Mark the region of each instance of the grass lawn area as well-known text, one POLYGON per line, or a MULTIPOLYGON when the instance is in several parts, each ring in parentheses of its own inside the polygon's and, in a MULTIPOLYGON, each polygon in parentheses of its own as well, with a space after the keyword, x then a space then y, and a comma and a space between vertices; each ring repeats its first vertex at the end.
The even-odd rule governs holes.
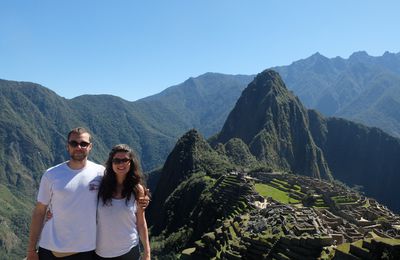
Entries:
POLYGON ((266 184, 256 183, 255 186, 256 191, 261 195, 266 198, 269 197, 282 203, 288 204, 291 203, 297 203, 300 201, 289 197, 288 193, 278 189, 266 184))

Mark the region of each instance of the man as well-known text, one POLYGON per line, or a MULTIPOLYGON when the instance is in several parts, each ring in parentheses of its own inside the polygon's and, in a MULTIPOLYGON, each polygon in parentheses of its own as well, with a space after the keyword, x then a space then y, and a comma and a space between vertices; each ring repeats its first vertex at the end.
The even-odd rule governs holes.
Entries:
MULTIPOLYGON (((97 197, 98 187, 104 172, 104 167, 88 160, 88 156, 92 148, 91 135, 85 128, 80 127, 70 130, 67 139, 67 149, 70 156, 69 160, 53 167, 47 170, 42 176, 37 199, 37 203, 33 211, 27 253, 27 260, 38 260, 56 259, 68 256, 67 259, 76 260, 85 260, 92 259, 96 243, 96 219, 97 197), (47 212, 51 212, 51 217, 46 217, 47 212)), ((140 201, 140 206, 145 208, 148 203, 148 201, 140 201)))

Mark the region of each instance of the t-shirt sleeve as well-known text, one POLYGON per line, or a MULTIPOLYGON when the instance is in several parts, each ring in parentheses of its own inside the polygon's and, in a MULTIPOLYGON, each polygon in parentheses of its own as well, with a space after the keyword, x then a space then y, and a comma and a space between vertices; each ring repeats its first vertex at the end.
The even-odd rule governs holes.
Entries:
POLYGON ((99 171, 98 176, 103 177, 104 176, 105 168, 105 167, 101 165, 99 171))
POLYGON ((47 205, 50 203, 51 195, 51 185, 46 172, 42 177, 41 180, 38 193, 37 200, 37 201, 46 205, 47 205))

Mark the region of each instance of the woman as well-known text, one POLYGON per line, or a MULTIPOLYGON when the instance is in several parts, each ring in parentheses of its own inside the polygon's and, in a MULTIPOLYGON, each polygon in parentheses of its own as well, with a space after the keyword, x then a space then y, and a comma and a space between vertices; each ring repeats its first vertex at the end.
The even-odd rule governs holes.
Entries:
POLYGON ((140 255, 139 250, 139 237, 143 245, 144 249, 143 259, 150 260, 150 248, 147 225, 143 208, 137 205, 137 200, 146 196, 138 159, 132 149, 128 145, 120 144, 113 147, 108 158, 104 175, 100 184, 98 196, 97 235, 96 255, 97 259, 111 259, 126 260, 139 259, 140 255))

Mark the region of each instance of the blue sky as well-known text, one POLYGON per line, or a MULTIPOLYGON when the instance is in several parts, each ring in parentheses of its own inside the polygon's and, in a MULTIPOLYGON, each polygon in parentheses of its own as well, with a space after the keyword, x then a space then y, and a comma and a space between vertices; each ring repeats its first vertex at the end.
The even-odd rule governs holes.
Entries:
POLYGON ((338 56, 346 58, 356 51, 365 50, 372 56, 380 56, 386 51, 397 53, 400 48, 400 1, 340 0, 331 1, 315 0, 304 1, 268 0, 241 1, 237 0, 201 0, 197 1, 173 0, 164 1, 92 0, 0 0, 0 79, 36 82, 54 91, 60 96, 71 98, 84 94, 111 94, 132 101, 160 92, 166 88, 207 72, 217 72, 229 74, 254 74, 273 66, 288 65, 297 60, 306 58, 317 52, 329 58, 338 56))

